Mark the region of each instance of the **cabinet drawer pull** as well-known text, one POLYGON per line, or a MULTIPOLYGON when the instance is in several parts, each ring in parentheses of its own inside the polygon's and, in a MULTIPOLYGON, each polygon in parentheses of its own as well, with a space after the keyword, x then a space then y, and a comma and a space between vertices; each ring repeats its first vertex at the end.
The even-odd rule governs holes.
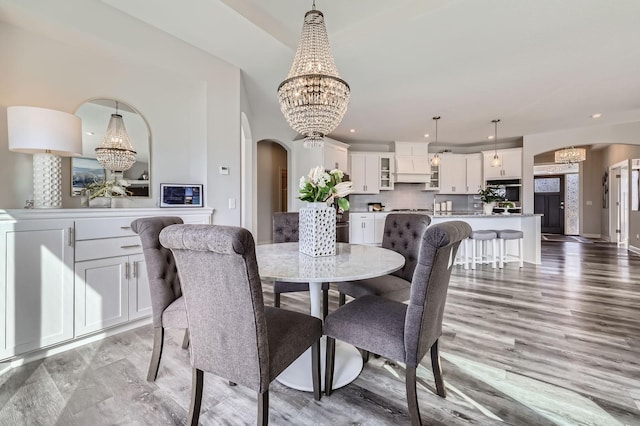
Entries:
POLYGON ((137 248, 141 247, 141 245, 139 244, 136 244, 132 245, 125 245, 121 246, 122 249, 137 248))
POLYGON ((121 226, 120 229, 125 230, 129 230, 132 228, 129 226, 121 226))

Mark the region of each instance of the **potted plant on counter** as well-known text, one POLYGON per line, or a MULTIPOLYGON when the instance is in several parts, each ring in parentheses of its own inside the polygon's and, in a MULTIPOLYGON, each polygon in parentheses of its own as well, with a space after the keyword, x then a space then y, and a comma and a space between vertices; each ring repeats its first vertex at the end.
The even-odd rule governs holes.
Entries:
POLYGON ((496 188, 489 186, 481 189, 478 192, 478 193, 482 202, 483 202, 484 212, 486 215, 492 214, 494 206, 495 206, 496 202, 501 201, 502 197, 496 192, 496 188))

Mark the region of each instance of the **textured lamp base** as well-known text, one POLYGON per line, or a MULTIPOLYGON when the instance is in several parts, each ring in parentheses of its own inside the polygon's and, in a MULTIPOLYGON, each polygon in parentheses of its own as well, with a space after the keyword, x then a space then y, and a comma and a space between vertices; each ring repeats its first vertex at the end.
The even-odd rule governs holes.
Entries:
POLYGON ((50 153, 37 153, 33 155, 33 172, 34 194, 34 203, 33 208, 62 208, 61 157, 50 153))

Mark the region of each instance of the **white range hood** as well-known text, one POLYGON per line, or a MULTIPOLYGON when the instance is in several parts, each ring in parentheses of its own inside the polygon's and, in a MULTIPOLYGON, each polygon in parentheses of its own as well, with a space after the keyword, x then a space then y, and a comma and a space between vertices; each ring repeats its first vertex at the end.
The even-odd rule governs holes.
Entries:
POLYGON ((400 183, 426 183, 430 181, 431 170, 429 157, 423 156, 396 156, 395 160, 396 162, 396 177, 395 182, 400 183))
POLYGON ((426 183, 430 181, 431 169, 427 142, 405 142, 395 141, 395 172, 396 178, 395 182, 402 183, 426 183))

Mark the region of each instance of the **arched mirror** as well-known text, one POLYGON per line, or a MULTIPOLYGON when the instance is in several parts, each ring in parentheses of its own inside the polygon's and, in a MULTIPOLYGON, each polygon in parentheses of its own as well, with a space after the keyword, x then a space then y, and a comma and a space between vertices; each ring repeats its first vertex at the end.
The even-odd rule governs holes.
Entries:
POLYGON ((128 189, 131 196, 146 197, 151 197, 150 150, 151 140, 149 128, 145 120, 135 108, 123 102, 110 99, 93 99, 84 103, 77 109, 76 114, 82 121, 82 157, 73 157, 71 161, 72 169, 72 196, 79 196, 83 187, 87 184, 97 181, 99 182, 109 178, 111 173, 103 168, 96 159, 96 149, 103 141, 112 114, 120 114, 133 149, 136 153, 136 161, 131 168, 123 172, 123 178, 127 180, 130 185, 128 189))

